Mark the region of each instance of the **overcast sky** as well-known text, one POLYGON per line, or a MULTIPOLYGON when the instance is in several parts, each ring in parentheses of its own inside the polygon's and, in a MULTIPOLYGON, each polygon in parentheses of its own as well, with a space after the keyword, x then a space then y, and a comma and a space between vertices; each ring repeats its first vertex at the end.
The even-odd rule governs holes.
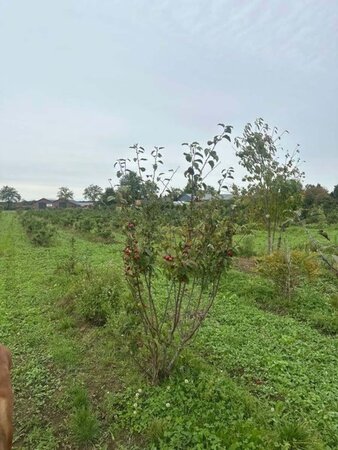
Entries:
MULTIPOLYGON (((289 130, 290 134, 284 142, 285 147, 291 149, 299 142, 307 183, 320 183, 331 189, 338 181, 338 0, 29 0, 0 0, 0 185, 14 186, 25 199, 55 197, 59 186, 69 186, 75 193, 75 198, 80 199, 84 188, 92 183, 105 187, 114 175, 113 164, 117 158, 130 155, 129 146, 137 142, 151 149, 153 145, 165 146, 165 159, 169 168, 183 167, 181 143, 197 140, 204 142, 217 132, 217 122, 234 125, 234 136, 241 134, 245 123, 262 116, 269 124, 289 130)), ((232 145, 224 144, 219 149, 224 166, 236 165, 232 145)), ((237 170, 237 182, 243 173, 237 170)), ((183 183, 179 175, 176 184, 183 183)))

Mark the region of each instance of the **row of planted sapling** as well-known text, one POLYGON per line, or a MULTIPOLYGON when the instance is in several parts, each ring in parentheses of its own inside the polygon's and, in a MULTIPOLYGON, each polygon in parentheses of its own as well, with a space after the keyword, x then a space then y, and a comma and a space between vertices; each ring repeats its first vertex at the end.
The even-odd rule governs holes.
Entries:
POLYGON ((109 210, 102 208, 96 208, 91 210, 86 209, 84 210, 80 209, 50 210, 35 211, 34 214, 44 219, 57 226, 77 232, 87 236, 95 237, 104 241, 110 243, 114 240, 115 235, 118 224, 117 225, 118 218, 115 210, 109 210))
POLYGON ((41 246, 48 246, 52 243, 56 236, 56 228, 44 217, 38 216, 30 211, 25 212, 20 214, 21 222, 29 238, 34 245, 41 246))

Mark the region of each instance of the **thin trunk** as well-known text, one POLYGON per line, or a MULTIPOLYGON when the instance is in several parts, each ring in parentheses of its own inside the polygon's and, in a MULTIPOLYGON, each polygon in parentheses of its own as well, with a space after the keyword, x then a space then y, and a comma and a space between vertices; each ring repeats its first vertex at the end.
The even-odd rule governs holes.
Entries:
POLYGON ((269 217, 268 230, 268 248, 267 248, 269 256, 272 252, 273 244, 273 239, 271 227, 271 222, 269 217))

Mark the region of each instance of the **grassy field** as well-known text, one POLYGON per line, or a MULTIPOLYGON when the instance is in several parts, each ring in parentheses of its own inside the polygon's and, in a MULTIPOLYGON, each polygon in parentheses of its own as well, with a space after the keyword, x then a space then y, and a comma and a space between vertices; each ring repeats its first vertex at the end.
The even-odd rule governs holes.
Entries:
MULTIPOLYGON (((309 249, 311 246, 311 242, 314 242, 321 246, 328 247, 326 246, 333 245, 338 246, 338 225, 326 225, 324 228, 330 238, 330 242, 318 233, 319 230, 324 227, 318 225, 306 225, 306 227, 298 226, 290 226, 286 231, 282 237, 282 246, 286 246, 291 249, 309 249)), ((253 254, 258 256, 266 254, 267 245, 266 232, 259 229, 252 229, 250 232, 245 234, 236 236, 236 240, 240 249, 242 246, 247 247, 253 254)))
MULTIPOLYGON (((213 310, 191 347, 183 354, 171 378, 159 386, 149 386, 133 361, 124 342, 129 323, 122 306, 126 294, 121 273, 121 253, 119 245, 95 243, 59 230, 56 241, 49 247, 35 247, 30 243, 14 213, 1 213, 0 218, 0 341, 12 349, 14 359, 13 380, 15 395, 15 449, 51 449, 263 449, 338 449, 337 321, 337 280, 326 272, 313 282, 300 285, 292 302, 279 299, 269 281, 237 264, 222 281, 222 287, 213 310), (103 325, 97 317, 93 318, 87 300, 102 298, 116 286, 116 304, 108 312, 109 320, 103 325), (91 318, 91 322, 84 320, 84 314, 91 318)), ((291 232, 293 246, 302 245, 303 234, 296 230, 291 232)), ((264 240, 261 233, 257 233, 254 244, 256 253, 260 253, 264 240)), ((337 240, 338 229, 333 227, 327 232, 337 240)))

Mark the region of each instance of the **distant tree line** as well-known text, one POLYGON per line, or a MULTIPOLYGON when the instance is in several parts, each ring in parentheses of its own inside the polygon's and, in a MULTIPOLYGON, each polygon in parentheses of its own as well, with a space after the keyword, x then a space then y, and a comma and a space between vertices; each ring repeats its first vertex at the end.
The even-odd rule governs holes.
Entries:
MULTIPOLYGON (((338 223, 338 183, 331 192, 320 184, 306 184, 304 187, 300 181, 290 180, 284 186, 284 199, 290 203, 294 203, 301 211, 301 217, 310 223, 317 223, 321 222, 334 223, 338 223)), ((135 204, 136 201, 141 200, 147 196, 147 189, 152 190, 151 185, 144 186, 136 173, 131 171, 127 173, 121 181, 121 186, 115 189, 111 186, 104 189, 96 185, 90 184, 83 192, 83 198, 94 203, 97 207, 111 207, 116 205, 118 199, 123 198, 129 204, 135 204)), ((15 188, 11 186, 3 186, 0 190, 0 200, 2 203, 2 209, 8 210, 14 208, 16 203, 20 202, 21 196, 15 188)), ((164 200, 177 201, 183 193, 192 193, 188 185, 184 188, 172 187, 164 197, 164 200)), ((253 201, 255 206, 255 194, 251 195, 246 188, 241 189, 234 185, 232 186, 233 191, 237 196, 242 195, 245 210, 245 200, 248 203, 253 201)), ((74 195, 70 188, 62 187, 58 189, 57 198, 65 200, 74 199, 74 195)), ((217 189, 212 186, 207 186, 206 192, 217 196, 217 189)), ((256 192, 257 200, 260 192, 256 192)))
MULTIPOLYGON (((331 192, 320 184, 306 184, 304 187, 300 181, 290 180, 284 186, 284 201, 295 204, 301 211, 301 218, 305 220, 309 223, 318 223, 322 222, 333 223, 338 223, 338 183, 331 192)), ((90 184, 83 192, 83 198, 91 202, 98 207, 112 207, 116 205, 118 199, 123 198, 129 204, 135 204, 136 201, 141 200, 147 196, 147 189, 152 190, 151 184, 144 186, 136 173, 131 171, 126 174, 121 181, 121 185, 115 189, 111 186, 104 189, 97 185, 90 184)), ((21 196, 17 190, 11 186, 3 186, 0 190, 0 198, 2 209, 8 210, 14 208, 16 203, 21 202, 21 196)), ((248 188, 241 189, 237 186, 233 185, 232 189, 235 194, 243 197, 243 204, 242 208, 246 209, 245 205, 253 201, 252 205, 256 205, 255 201, 258 201, 259 192, 249 194, 248 188)), ((188 185, 184 188, 172 187, 163 198, 166 201, 177 201, 183 193, 192 193, 188 185)), ((70 188, 66 187, 60 187, 57 194, 57 198, 65 200, 74 199, 74 195, 70 188)), ((207 186, 206 192, 217 196, 217 189, 212 186, 207 186)))
MULTIPOLYGON (((268 236, 268 250, 272 249, 279 229, 287 225, 294 212, 299 213, 299 218, 309 223, 338 223, 338 183, 331 193, 320 184, 315 185, 309 184, 303 186, 303 173, 299 168, 299 152, 298 147, 292 152, 284 152, 280 144, 281 138, 287 131, 280 133, 276 127, 272 128, 260 118, 252 124, 248 123, 245 127, 242 136, 235 138, 236 152, 239 162, 246 170, 246 174, 243 179, 246 187, 239 187, 233 184, 232 191, 238 201, 239 219, 242 214, 242 221, 252 220, 260 223, 266 229, 268 236)), ((110 185, 104 189, 97 185, 91 184, 83 190, 83 197, 95 206, 109 208, 122 203, 133 206, 136 202, 141 202, 153 195, 159 195, 160 191, 155 179, 151 178, 143 179, 143 174, 123 167, 117 186, 113 186, 109 180, 110 185)), ((161 187, 161 196, 164 201, 177 201, 182 194, 194 194, 192 184, 189 180, 183 189, 170 186, 166 179, 161 187)), ((0 200, 2 209, 13 209, 17 203, 21 200, 21 196, 15 188, 10 186, 3 186, 0 190, 0 200)), ((57 190, 57 199, 70 200, 74 199, 74 193, 69 187, 63 186, 57 190)), ((204 185, 203 192, 216 196, 220 190, 212 186, 204 185)), ((161 164, 161 147, 157 149, 159 157, 156 164, 161 164)), ((139 152, 143 151, 141 147, 133 146, 139 152)), ((125 165, 127 160, 123 160, 125 165)))

